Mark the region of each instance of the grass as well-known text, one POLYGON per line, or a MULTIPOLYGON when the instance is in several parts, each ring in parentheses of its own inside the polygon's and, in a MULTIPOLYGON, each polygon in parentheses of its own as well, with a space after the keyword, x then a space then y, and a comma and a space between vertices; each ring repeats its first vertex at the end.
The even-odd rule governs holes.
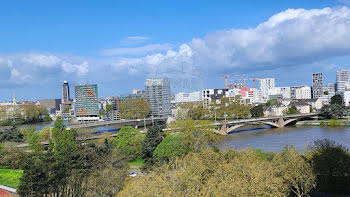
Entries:
POLYGON ((140 158, 138 158, 132 161, 128 162, 128 166, 129 165, 131 169, 140 169, 144 164, 144 160, 140 158))
POLYGON ((22 170, 6 169, 0 169, 0 184, 3 185, 13 188, 17 189, 19 184, 20 180, 19 180, 23 173, 23 171, 22 170))

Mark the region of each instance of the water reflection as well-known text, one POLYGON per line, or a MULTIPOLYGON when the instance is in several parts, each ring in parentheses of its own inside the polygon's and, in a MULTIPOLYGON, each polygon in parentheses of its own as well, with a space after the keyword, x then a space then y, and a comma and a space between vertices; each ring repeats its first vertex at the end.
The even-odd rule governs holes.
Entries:
POLYGON ((281 151, 286 144, 290 144, 293 145, 301 151, 303 151, 306 145, 316 140, 325 138, 330 139, 347 146, 350 147, 350 127, 341 127, 337 128, 323 127, 308 127, 294 126, 283 128, 271 128, 267 126, 248 126, 240 129, 222 138, 221 143, 221 148, 236 148, 241 149, 247 147, 259 148, 264 150, 271 151, 281 151))

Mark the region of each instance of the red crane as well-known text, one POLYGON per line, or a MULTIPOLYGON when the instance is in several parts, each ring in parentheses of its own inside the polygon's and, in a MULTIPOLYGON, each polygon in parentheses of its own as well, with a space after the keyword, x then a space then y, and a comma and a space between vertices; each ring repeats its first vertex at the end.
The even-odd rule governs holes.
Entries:
POLYGON ((228 87, 228 78, 231 77, 238 77, 241 75, 235 74, 223 74, 225 75, 221 75, 220 78, 224 78, 225 80, 225 89, 229 88, 228 87))

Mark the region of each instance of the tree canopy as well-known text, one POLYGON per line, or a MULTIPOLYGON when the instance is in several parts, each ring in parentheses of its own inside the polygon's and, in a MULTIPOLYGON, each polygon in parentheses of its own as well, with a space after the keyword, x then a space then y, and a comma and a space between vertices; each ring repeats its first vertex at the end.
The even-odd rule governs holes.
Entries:
POLYGON ((136 129, 130 126, 125 126, 119 131, 117 136, 114 140, 115 147, 118 152, 124 156, 129 160, 133 160, 142 157, 142 142, 144 138, 144 135, 142 134, 136 129))
POLYGON ((148 116, 150 112, 151 108, 147 101, 143 98, 130 98, 120 103, 119 111, 120 115, 124 118, 132 119, 143 118, 148 117, 148 116))

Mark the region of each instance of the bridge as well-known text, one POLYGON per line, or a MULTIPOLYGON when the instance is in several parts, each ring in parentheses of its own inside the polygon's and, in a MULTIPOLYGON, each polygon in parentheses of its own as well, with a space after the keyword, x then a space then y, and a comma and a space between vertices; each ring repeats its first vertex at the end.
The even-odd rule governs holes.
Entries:
POLYGON ((288 115, 276 117, 253 118, 249 119, 244 119, 232 121, 218 122, 212 124, 213 126, 218 127, 218 129, 214 129, 214 133, 215 132, 222 135, 226 135, 230 133, 234 130, 239 128, 247 124, 254 123, 258 123, 268 125, 275 128, 282 128, 290 124, 295 123, 299 120, 305 118, 317 118, 319 115, 319 113, 310 113, 306 114, 288 115))
POLYGON ((88 128, 95 127, 114 126, 121 126, 119 127, 126 126, 138 126, 154 124, 156 122, 166 122, 168 118, 164 118, 154 117, 152 118, 140 119, 122 120, 108 121, 88 122, 84 122, 73 124, 68 125, 67 128, 71 129, 75 129, 88 128))

